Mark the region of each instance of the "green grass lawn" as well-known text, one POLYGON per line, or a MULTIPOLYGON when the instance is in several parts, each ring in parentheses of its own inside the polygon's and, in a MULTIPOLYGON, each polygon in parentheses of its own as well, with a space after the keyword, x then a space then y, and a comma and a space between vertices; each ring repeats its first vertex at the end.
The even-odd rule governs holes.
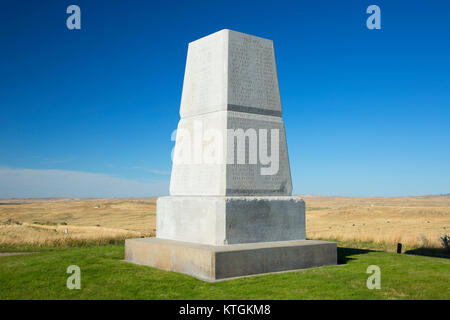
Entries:
POLYGON ((249 277, 214 283, 207 283, 185 275, 132 264, 121 261, 124 257, 124 245, 105 246, 36 252, 30 255, 0 257, 0 299, 450 299, 450 263, 449 259, 380 252, 358 249, 338 248, 340 265, 290 272, 249 277), (66 286, 67 277, 66 270, 69 265, 78 265, 81 269, 81 290, 69 290, 66 286), (369 265, 378 265, 381 269, 381 290, 369 290, 366 286, 366 281, 369 275, 365 271, 369 265))

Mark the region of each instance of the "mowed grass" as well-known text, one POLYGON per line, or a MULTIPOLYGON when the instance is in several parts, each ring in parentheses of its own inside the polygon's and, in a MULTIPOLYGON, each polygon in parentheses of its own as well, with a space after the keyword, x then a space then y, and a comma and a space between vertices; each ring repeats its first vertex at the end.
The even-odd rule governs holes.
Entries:
POLYGON ((354 249, 339 248, 338 252, 340 265, 323 267, 298 271, 248 277, 215 283, 207 283, 185 275, 132 264, 121 261, 124 257, 124 245, 113 245, 85 248, 73 248, 62 250, 38 252, 30 255, 0 257, 0 299, 450 299, 450 259, 436 258, 354 249), (66 268, 71 265, 78 265, 81 269, 81 290, 69 290, 66 286, 67 277, 66 268), (381 290, 369 290, 366 286, 368 275, 366 271, 369 265, 378 265, 381 269, 381 290))

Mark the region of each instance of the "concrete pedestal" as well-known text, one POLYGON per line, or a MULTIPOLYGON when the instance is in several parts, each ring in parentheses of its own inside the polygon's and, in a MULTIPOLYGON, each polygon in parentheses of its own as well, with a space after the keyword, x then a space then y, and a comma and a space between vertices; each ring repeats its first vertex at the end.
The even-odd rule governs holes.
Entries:
POLYGON ((337 264, 337 252, 336 243, 323 241, 309 240, 266 242, 217 246, 200 244, 155 238, 139 238, 137 239, 127 239, 125 243, 125 260, 133 263, 145 265, 169 271, 173 271, 187 274, 203 280, 212 282, 229 278, 266 273, 292 270, 337 264))
POLYGON ((287 196, 250 196, 246 197, 194 196, 171 196, 157 198, 157 238, 212 245, 219 245, 296 240, 305 240, 305 204, 303 200, 297 197, 287 196))

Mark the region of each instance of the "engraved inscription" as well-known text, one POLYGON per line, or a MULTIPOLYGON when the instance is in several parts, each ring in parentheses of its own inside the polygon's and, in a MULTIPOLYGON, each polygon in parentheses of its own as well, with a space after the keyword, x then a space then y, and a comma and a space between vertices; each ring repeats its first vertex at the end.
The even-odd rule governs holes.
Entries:
MULTIPOLYGON (((267 129, 269 136, 271 129, 279 129, 279 147, 278 172, 274 175, 261 175, 261 167, 266 167, 259 161, 255 164, 248 163, 249 155, 248 143, 246 143, 245 156, 246 164, 238 164, 236 160, 231 164, 227 164, 226 180, 227 178, 227 186, 226 195, 249 195, 253 194, 268 195, 291 195, 292 189, 290 171, 283 123, 280 117, 256 115, 237 112, 228 112, 228 117, 227 126, 229 129, 240 128, 244 130, 251 128, 256 129, 267 129)), ((271 151, 271 139, 267 138, 268 143, 267 148, 271 151)), ((237 143, 232 144, 227 147, 233 147, 236 155, 237 143)))
POLYGON ((229 52, 228 97, 228 103, 230 104, 256 108, 276 110, 281 110, 281 107, 273 47, 271 42, 267 40, 241 34, 232 32, 230 35, 228 54, 229 52))

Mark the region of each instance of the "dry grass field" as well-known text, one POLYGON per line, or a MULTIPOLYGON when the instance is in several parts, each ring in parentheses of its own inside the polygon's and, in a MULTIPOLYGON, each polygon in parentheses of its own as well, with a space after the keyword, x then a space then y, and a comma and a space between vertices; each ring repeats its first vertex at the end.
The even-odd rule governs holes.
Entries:
POLYGON ((86 243, 108 243, 132 237, 150 236, 155 234, 156 216, 156 200, 150 199, 6 199, 0 200, 0 245, 6 246, 21 245, 76 245, 86 243))
MULTIPOLYGON (((75 245, 81 243, 106 243, 131 237, 148 236, 154 235, 156 222, 156 199, 0 199, 0 245, 6 246, 17 245, 75 245)), ((393 244, 400 242, 409 247, 440 247, 439 235, 450 234, 450 195, 435 196, 387 198, 383 197, 331 197, 302 195, 306 203, 307 237, 313 238, 378 242, 393 244)))
POLYGON ((307 237, 312 238, 318 238, 344 240, 351 240, 395 244, 400 242, 409 247, 441 247, 441 242, 439 238, 445 234, 450 235, 450 195, 441 195, 439 196, 404 197, 336 197, 302 196, 306 203, 307 237))

